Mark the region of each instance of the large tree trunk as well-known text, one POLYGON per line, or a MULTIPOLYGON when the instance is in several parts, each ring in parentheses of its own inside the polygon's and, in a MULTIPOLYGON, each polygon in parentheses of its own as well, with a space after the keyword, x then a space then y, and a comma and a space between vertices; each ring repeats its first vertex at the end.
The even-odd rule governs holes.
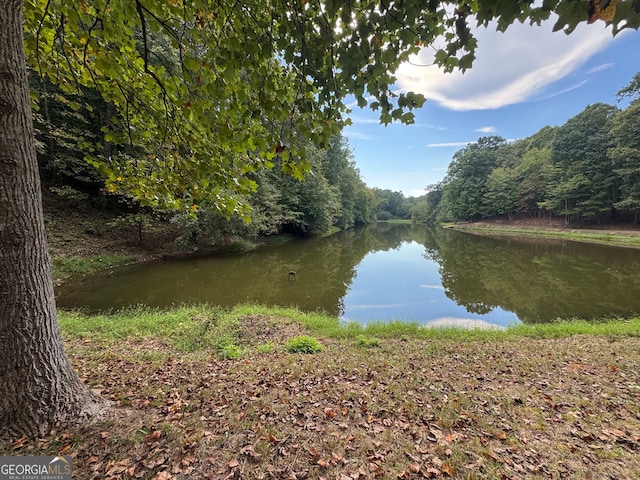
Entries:
POLYGON ((77 377, 64 351, 56 314, 54 294, 45 234, 41 194, 37 166, 22 29, 22 0, 0 0, 0 438, 47 433, 52 426, 82 419, 99 411, 100 402, 77 377))

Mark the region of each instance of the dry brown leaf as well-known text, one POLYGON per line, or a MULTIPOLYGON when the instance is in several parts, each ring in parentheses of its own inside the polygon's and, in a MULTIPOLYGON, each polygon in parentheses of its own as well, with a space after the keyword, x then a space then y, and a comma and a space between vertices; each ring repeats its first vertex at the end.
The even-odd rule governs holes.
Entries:
POLYGON ((457 472, 455 467, 449 463, 447 461, 442 467, 442 471, 446 474, 451 477, 455 476, 457 472))
POLYGON ((153 479, 151 480, 170 480, 176 478, 167 471, 163 471, 158 473, 153 477, 153 479))
POLYGON ((144 439, 147 443, 151 443, 157 441, 162 435, 162 431, 160 430, 156 430, 144 437, 144 439))

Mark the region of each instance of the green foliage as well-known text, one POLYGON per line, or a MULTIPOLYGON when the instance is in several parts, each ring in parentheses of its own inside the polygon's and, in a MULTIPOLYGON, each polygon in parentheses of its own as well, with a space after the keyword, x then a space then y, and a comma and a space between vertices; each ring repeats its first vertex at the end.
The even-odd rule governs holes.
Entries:
POLYGON ((87 201, 89 197, 86 193, 81 192, 68 185, 66 185, 59 187, 50 187, 48 190, 58 196, 75 203, 75 204, 79 205, 87 201))
POLYGON ((315 338, 306 335, 302 335, 290 339, 285 342, 285 346, 286 350, 290 353, 304 353, 311 354, 321 352, 323 348, 319 341, 315 338))
MULTIPOLYGON (((545 127, 529 138, 508 144, 498 139, 481 139, 456 153, 450 165, 435 209, 440 220, 459 220, 525 214, 529 216, 558 215, 564 216, 566 222, 587 220, 598 221, 608 218, 640 220, 640 153, 638 139, 640 103, 636 99, 624 110, 602 103, 591 105, 559 127, 545 127)), ((431 217, 432 208, 424 203, 424 197, 413 213, 416 222, 431 217)), ((627 88, 620 91, 632 97, 637 89, 637 75, 627 88)))
POLYGON ((256 348, 258 352, 262 353, 263 354, 269 354, 274 352, 275 350, 275 346, 273 342, 271 340, 260 345, 256 348))
MULTIPOLYGON (((392 2, 381 5, 369 2, 302 4, 258 1, 250 6, 235 2, 184 2, 94 1, 89 4, 55 0, 26 0, 25 5, 25 46, 28 59, 37 76, 41 124, 39 142, 50 158, 62 160, 60 169, 69 169, 77 178, 74 163, 84 157, 105 177, 107 191, 132 195, 144 205, 189 212, 202 208, 214 210, 226 217, 236 214, 246 217, 251 207, 246 198, 258 187, 251 175, 278 163, 283 172, 299 179, 313 168, 308 153, 310 143, 325 149, 349 118, 345 96, 353 95, 358 105, 379 111, 381 123, 414 121, 413 110, 422 106, 426 98, 413 92, 396 93, 394 72, 412 55, 442 39, 435 54, 436 63, 446 70, 470 68, 477 43, 469 25, 497 20, 501 30, 517 20, 537 23, 555 13, 559 16, 556 27, 571 30, 580 22, 601 18, 613 24, 614 33, 625 26, 637 28, 640 16, 635 2, 622 1, 609 7, 606 15, 590 11, 587 3, 562 0, 538 4, 489 1, 454 3, 455 16, 443 2, 392 2), (53 130, 55 114, 87 134, 66 137, 63 129, 53 130)), ((366 195, 351 195, 346 188, 353 179, 328 180, 342 198, 343 210, 333 212, 344 225, 370 213, 366 208, 355 209, 356 199, 366 201, 366 195)), ((331 193, 320 181, 311 187, 323 193, 331 193)), ((300 226, 308 229, 308 221, 300 220, 300 226)))
POLYGON ((236 345, 232 343, 224 343, 218 347, 218 353, 222 359, 231 360, 237 359, 241 356, 242 352, 241 348, 236 345))
POLYGON ((444 182, 445 186, 443 194, 443 199, 454 218, 463 219, 471 219, 482 215, 486 209, 482 199, 488 190, 487 182, 492 171, 496 166, 497 160, 496 150, 506 145, 506 140, 496 136, 482 137, 475 143, 469 145, 455 154, 452 162, 449 166, 444 182))
POLYGON ((122 215, 111 221, 110 226, 135 230, 137 235, 138 242, 142 242, 143 230, 151 225, 151 220, 148 213, 141 212, 137 213, 133 213, 122 215))
POLYGON ((362 348, 375 348, 380 346, 380 339, 378 338, 361 335, 356 337, 355 342, 355 346, 362 348))
MULTIPOLYGON (((640 336, 640 317, 624 320, 607 319, 602 321, 587 321, 575 319, 561 320, 548 324, 517 324, 504 330, 490 329, 425 328, 416 323, 399 322, 381 322, 364 325, 355 323, 339 324, 336 318, 314 314, 303 313, 294 309, 248 305, 240 305, 229 312, 205 305, 176 307, 165 311, 143 307, 133 308, 107 314, 84 314, 79 312, 59 311, 60 324, 65 335, 80 339, 85 338, 107 343, 130 339, 156 338, 173 345, 181 351, 198 351, 209 348, 226 358, 241 356, 246 348, 238 343, 237 326, 244 316, 259 313, 271 317, 293 320, 311 328, 318 335, 331 338, 350 339, 358 346, 365 348, 375 348, 386 338, 430 338, 444 340, 466 341, 516 338, 523 336, 538 338, 557 338, 575 335, 599 335, 640 336)), ((322 346, 316 338, 308 336, 300 336, 289 339, 284 348, 291 344, 295 351, 314 353, 322 350, 322 346)), ((267 343, 257 349, 263 353, 271 353, 273 343, 267 343)))
MULTIPOLYGON (((636 99, 624 110, 615 115, 612 120, 611 134, 613 142, 612 146, 608 151, 608 156, 612 163, 613 168, 619 179, 619 186, 620 194, 618 202, 613 205, 617 208, 630 211, 634 218, 634 223, 638 223, 640 215, 640 140, 638 134, 640 130, 640 100, 636 99)), ((639 87, 633 87, 634 83, 640 82, 640 75, 636 74, 629 88, 637 92, 639 87)))
POLYGON ((374 196, 375 200, 377 215, 377 219, 384 221, 392 219, 411 219, 411 211, 416 201, 413 197, 407 199, 401 191, 394 191, 387 189, 374 188, 372 192, 374 196))

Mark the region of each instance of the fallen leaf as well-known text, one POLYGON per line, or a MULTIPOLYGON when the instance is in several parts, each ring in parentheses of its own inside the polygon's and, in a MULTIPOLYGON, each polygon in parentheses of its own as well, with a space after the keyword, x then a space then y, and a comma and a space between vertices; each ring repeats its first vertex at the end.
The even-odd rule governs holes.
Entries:
POLYGON ((160 472, 153 477, 153 480, 170 480, 174 478, 176 478, 167 471, 163 471, 161 472, 160 472))
POLYGON ((144 438, 147 443, 151 443, 157 441, 162 435, 162 431, 160 430, 156 430, 149 434, 144 438))
POLYGON ((25 444, 28 439, 28 437, 26 436, 24 436, 19 439, 15 441, 12 445, 12 449, 15 450, 22 448, 25 444))
POLYGON ((336 417, 337 415, 333 409, 331 408, 325 408, 324 411, 325 415, 330 418, 332 419, 336 417))
POLYGON ((431 467, 427 467, 423 472, 423 476, 427 478, 433 478, 437 477, 441 475, 441 471, 435 468, 431 467))
POLYGON ((446 474, 451 477, 455 476, 457 472, 455 467, 449 463, 447 461, 442 467, 442 471, 446 474))

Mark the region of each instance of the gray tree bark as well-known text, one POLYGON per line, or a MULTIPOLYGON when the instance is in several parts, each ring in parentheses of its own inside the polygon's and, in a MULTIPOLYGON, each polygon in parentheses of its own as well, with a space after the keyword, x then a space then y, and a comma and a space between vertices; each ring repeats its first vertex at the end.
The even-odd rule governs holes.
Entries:
POLYGON ((28 85, 27 69, 23 45, 22 0, 0 0, 0 437, 7 438, 48 433, 53 426, 79 421, 100 411, 102 404, 78 378, 65 353, 58 323, 46 240, 28 85))

